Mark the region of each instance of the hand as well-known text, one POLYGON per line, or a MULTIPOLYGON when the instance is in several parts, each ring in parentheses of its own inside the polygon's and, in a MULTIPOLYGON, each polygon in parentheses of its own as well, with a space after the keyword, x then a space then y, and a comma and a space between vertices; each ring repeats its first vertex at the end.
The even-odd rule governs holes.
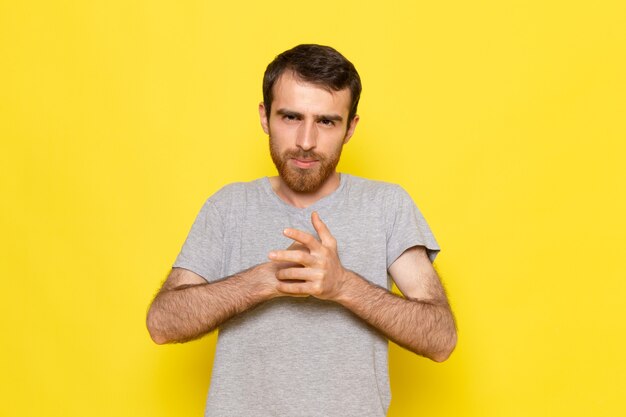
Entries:
POLYGON ((320 242, 311 234, 298 230, 289 228, 284 231, 285 236, 294 240, 300 247, 292 245, 289 250, 275 251, 270 252, 269 257, 274 263, 283 263, 288 262, 300 265, 299 267, 282 267, 277 270, 276 277, 279 281, 276 287, 279 292, 293 296, 307 296, 311 295, 321 299, 334 300, 338 299, 343 286, 348 278, 347 270, 341 264, 337 251, 337 242, 315 211, 312 215, 312 223, 321 240, 320 242))
MULTIPOLYGON (((294 262, 275 262, 271 261, 257 265, 252 268, 256 271, 254 275, 258 280, 258 291, 263 294, 269 299, 277 297, 289 296, 308 297, 308 294, 298 295, 287 294, 282 292, 277 289, 277 286, 281 281, 277 279, 277 274, 279 270, 290 268, 302 268, 302 265, 294 262)), ((306 247, 295 241, 284 251, 305 251, 307 254, 309 251, 306 247)), ((304 282, 300 280, 285 280, 288 282, 304 282)))

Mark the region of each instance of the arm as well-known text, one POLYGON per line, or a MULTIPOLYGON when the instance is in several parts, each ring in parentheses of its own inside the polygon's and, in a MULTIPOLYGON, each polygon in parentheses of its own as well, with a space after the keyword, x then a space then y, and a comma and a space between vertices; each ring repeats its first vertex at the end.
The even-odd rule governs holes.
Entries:
POLYGON ((247 310, 260 303, 276 296, 275 285, 276 264, 264 263, 218 281, 210 283, 200 276, 184 268, 173 268, 170 274, 150 306, 147 316, 147 326, 153 341, 159 344, 174 342, 184 342, 198 338, 212 331, 228 319, 247 310))
POLYGON ((338 294, 337 301, 377 329, 392 341, 418 354, 439 362, 446 360, 455 348, 457 335, 454 318, 442 285, 422 245, 407 250, 391 265, 389 272, 406 298, 398 296, 381 287, 372 284, 353 272, 347 271, 345 290, 338 294))
POLYGON ((301 264, 305 268, 284 268, 275 275, 281 280, 276 289, 286 294, 311 295, 323 299, 331 300, 343 305, 393 341, 414 352, 439 362, 446 360, 456 345, 456 333, 454 319, 442 286, 423 247, 414 247, 404 252, 390 267, 390 273, 407 298, 399 297, 380 287, 373 285, 355 273, 344 269, 338 257, 336 241, 316 212, 311 218, 321 242, 308 233, 288 228, 284 234, 307 247, 309 251, 277 251, 270 253, 270 259, 282 262, 288 261, 301 264), (304 281, 298 282, 288 281, 295 279, 304 281))

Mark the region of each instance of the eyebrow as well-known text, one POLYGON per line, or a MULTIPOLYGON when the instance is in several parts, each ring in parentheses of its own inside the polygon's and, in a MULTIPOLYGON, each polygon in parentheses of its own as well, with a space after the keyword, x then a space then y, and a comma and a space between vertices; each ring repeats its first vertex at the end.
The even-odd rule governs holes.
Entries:
MULTIPOLYGON (((336 114, 330 114, 326 115, 322 114, 313 116, 318 120, 327 120, 339 122, 343 121, 343 116, 336 114)), ((304 118, 304 115, 301 113, 282 108, 277 110, 277 115, 297 117, 300 118, 304 118)))

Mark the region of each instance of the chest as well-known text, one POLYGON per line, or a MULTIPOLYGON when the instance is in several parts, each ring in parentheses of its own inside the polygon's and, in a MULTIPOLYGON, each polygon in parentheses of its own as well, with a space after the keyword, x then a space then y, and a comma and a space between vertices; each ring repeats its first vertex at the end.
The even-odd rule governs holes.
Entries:
MULTIPOLYGON (((288 227, 298 229, 318 237, 311 223, 310 211, 293 212, 277 209, 269 209, 261 213, 243 210, 227 219, 227 232, 224 237, 224 275, 230 275, 257 264, 269 261, 267 255, 272 250, 286 249, 294 242, 283 235, 283 230, 288 227)), ((387 246, 387 233, 383 213, 370 207, 366 210, 343 210, 339 207, 330 207, 317 211, 337 241, 339 257, 344 267, 353 271, 378 285, 388 287, 386 266, 387 246)))

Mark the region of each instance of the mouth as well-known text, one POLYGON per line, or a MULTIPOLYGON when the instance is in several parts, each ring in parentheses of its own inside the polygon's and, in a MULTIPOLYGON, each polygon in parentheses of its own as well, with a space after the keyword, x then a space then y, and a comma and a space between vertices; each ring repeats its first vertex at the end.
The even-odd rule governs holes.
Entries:
POLYGON ((310 168, 314 166, 318 163, 318 160, 311 159, 307 159, 291 158, 291 160, 296 167, 305 169, 310 168))

